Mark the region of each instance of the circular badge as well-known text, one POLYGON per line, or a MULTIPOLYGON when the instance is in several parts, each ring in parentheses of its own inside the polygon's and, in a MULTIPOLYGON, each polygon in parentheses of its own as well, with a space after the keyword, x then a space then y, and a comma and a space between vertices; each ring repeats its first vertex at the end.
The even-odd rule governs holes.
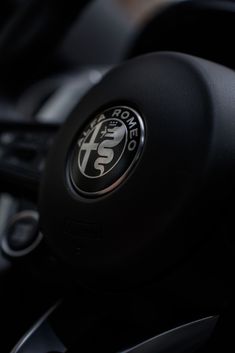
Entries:
POLYGON ((125 106, 116 106, 106 110, 94 118, 79 136, 72 154, 70 161, 70 177, 73 185, 78 192, 92 196, 98 196, 106 193, 112 190, 120 184, 130 171, 139 157, 144 143, 144 126, 143 121, 139 114, 133 109, 125 106))

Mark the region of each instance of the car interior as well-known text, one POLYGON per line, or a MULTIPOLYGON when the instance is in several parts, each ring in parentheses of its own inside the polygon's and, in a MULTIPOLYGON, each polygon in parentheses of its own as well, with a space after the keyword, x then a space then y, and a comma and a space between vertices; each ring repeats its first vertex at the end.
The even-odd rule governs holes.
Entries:
POLYGON ((235 26, 235 0, 2 0, 0 6, 0 322, 0 353, 209 353, 233 351, 235 242, 234 238, 235 152, 235 52, 232 45, 235 26))

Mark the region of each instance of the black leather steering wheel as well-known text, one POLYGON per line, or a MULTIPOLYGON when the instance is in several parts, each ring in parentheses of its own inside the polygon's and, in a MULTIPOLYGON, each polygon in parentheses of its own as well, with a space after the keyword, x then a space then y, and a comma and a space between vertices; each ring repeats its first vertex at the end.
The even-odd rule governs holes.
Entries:
MULTIPOLYGON (((40 191, 40 228, 52 250, 69 271, 73 281, 96 290, 112 292, 147 287, 162 280, 166 274, 178 268, 180 263, 187 265, 186 259, 195 253, 196 249, 211 246, 212 254, 208 253, 202 262, 212 261, 215 252, 224 251, 225 241, 220 237, 225 204, 229 206, 233 189, 235 152, 234 121, 235 107, 234 103, 235 81, 234 72, 227 68, 192 56, 169 52, 147 55, 131 60, 110 72, 83 100, 59 132, 48 158, 40 191)), ((19 181, 24 175, 20 169, 4 169, 5 174, 19 181)), ((222 268, 226 268, 227 264, 223 263, 222 268)))

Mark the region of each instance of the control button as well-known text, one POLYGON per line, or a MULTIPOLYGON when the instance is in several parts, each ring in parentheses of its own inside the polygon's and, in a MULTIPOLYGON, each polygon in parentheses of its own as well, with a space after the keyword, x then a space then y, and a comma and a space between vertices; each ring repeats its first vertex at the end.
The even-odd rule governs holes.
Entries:
POLYGON ((12 257, 19 257, 24 256, 28 254, 35 249, 42 239, 42 235, 39 231, 38 222, 38 213, 34 211, 22 211, 24 212, 17 213, 12 219, 3 237, 2 244, 2 248, 4 252, 8 255, 12 257))

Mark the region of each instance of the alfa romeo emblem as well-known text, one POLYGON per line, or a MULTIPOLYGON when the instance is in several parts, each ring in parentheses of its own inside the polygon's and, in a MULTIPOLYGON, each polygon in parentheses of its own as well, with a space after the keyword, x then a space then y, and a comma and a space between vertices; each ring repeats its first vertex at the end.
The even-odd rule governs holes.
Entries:
POLYGON ((92 119, 78 137, 70 162, 70 177, 73 185, 77 191, 91 196, 100 195, 110 191, 117 186, 123 181, 130 171, 139 157, 144 143, 144 124, 139 114, 132 108, 121 106, 116 106, 106 110, 92 119))

